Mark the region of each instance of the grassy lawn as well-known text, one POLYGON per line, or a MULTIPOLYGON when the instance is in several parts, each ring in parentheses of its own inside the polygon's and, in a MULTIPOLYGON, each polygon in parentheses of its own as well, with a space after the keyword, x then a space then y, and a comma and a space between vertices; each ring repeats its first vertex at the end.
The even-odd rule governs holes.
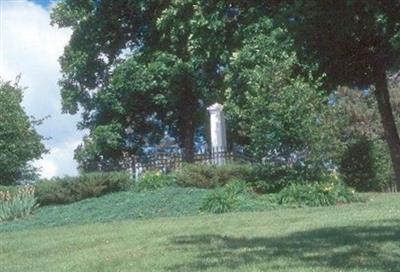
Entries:
MULTIPOLYGON (((111 222, 102 223, 95 220, 91 223, 85 219, 88 213, 94 219, 92 210, 79 210, 82 221, 75 219, 59 227, 44 227, 44 213, 58 208, 61 214, 75 205, 84 206, 84 201, 70 205, 42 208, 34 218, 0 226, 0 271, 252 271, 400 271, 400 196, 395 194, 377 194, 368 202, 324 208, 275 209, 259 212, 238 212, 221 215, 211 215, 199 214, 189 217, 182 212, 180 217, 169 217, 135 220, 127 219, 122 216, 111 222), (28 229, 20 231, 25 225, 28 229)), ((133 209, 120 203, 113 203, 121 209, 133 209)), ((98 201, 113 197, 112 196, 91 200, 98 201)), ((92 209, 104 209, 93 205, 92 209)))

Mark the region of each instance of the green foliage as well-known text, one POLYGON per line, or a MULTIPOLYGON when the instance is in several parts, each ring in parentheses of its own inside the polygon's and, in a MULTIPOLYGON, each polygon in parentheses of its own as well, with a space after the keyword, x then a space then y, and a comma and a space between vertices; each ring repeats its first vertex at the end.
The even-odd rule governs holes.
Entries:
POLYGON ((273 164, 228 164, 219 166, 202 164, 188 164, 174 174, 177 185, 188 187, 207 188, 214 188, 226 185, 235 180, 244 180, 252 189, 258 193, 274 193, 278 192, 287 185, 292 182, 298 181, 302 181, 301 177, 306 175, 299 175, 301 169, 297 169, 292 166, 273 164))
POLYGON ((0 222, 4 221, 13 220, 18 218, 22 218, 31 214, 38 207, 36 199, 34 195, 34 187, 27 186, 25 187, 21 187, 15 188, 11 191, 0 191, 0 222))
MULTIPOLYGON (((198 215, 204 199, 209 192, 209 190, 193 188, 184 188, 176 186, 170 186, 154 191, 147 191, 139 192, 133 189, 104 195, 105 196, 90 198, 65 205, 60 205, 42 206, 36 211, 34 216, 26 220, 18 220, 18 222, 11 222, 5 225, 0 224, 0 231, 11 231, 33 229, 37 229, 46 226, 49 228, 57 226, 113 222, 117 222, 123 220, 140 220, 153 218, 168 217, 194 216, 198 215)), ((264 205, 260 205, 259 210, 265 209, 264 205)), ((240 202, 241 205, 246 203, 240 202)))
POLYGON ((4 193, 8 191, 9 192, 12 194, 16 192, 17 191, 19 187, 17 186, 6 186, 0 185, 0 192, 4 192, 4 193))
MULTIPOLYGON (((227 101, 227 116, 232 136, 237 141, 265 159, 270 164, 285 165, 294 169, 299 170, 298 175, 312 172, 311 176, 316 177, 325 171, 326 164, 331 160, 330 153, 333 148, 330 131, 329 124, 325 122, 325 114, 328 108, 326 104, 327 97, 322 90, 320 80, 312 77, 310 68, 301 65, 293 48, 293 42, 285 29, 275 27, 271 20, 264 19, 245 29, 245 38, 241 49, 232 54, 231 63, 226 78, 226 82, 229 87, 226 93, 227 101)), ((307 176, 301 176, 302 180, 310 178, 307 176)))
MULTIPOLYGON (((392 173, 391 169, 386 169, 383 167, 390 165, 390 158, 388 158, 387 153, 382 153, 379 149, 378 143, 367 139, 366 137, 361 137, 358 139, 354 140, 354 142, 349 144, 347 149, 343 154, 339 170, 345 183, 359 191, 381 191, 389 187, 390 181, 390 173, 392 173), (383 159, 382 155, 386 155, 383 159), (385 164, 379 164, 383 162, 385 164)), ((385 147, 382 143, 381 147, 385 147)))
POLYGON ((60 0, 51 12, 52 23, 62 27, 71 27, 73 32, 70 42, 60 60, 63 76, 60 81, 63 109, 67 113, 76 114, 79 107, 84 111, 81 127, 90 129, 90 135, 77 152, 76 156, 82 168, 105 163, 110 159, 119 160, 125 153, 136 154, 142 152, 144 143, 157 143, 165 131, 176 137, 178 143, 183 147, 184 159, 190 161, 193 151, 195 133, 202 130, 206 113, 206 106, 218 100, 222 100, 225 86, 223 73, 230 61, 229 57, 232 51, 241 44, 242 34, 242 27, 254 22, 259 17, 271 12, 270 8, 276 4, 258 1, 244 2, 195 0, 166 2, 141 0, 135 1, 84 1, 77 3, 73 0, 60 0), (109 146, 97 143, 96 134, 97 127, 118 124, 124 129, 112 135, 125 140, 110 153, 109 146))
POLYGON ((40 121, 34 120, 27 115, 21 105, 22 99, 22 94, 23 90, 17 84, 13 85, 9 82, 5 82, 0 79, 0 185, 8 185, 13 184, 18 180, 31 178, 35 171, 30 165, 29 162, 35 159, 39 159, 45 151, 45 147, 42 143, 43 137, 38 134, 35 129, 36 125, 40 124, 40 121))
POLYGON ((245 181, 236 180, 227 184, 223 187, 213 190, 204 200, 201 210, 210 212, 215 213, 225 213, 230 211, 237 206, 240 199, 240 195, 248 192, 249 187, 245 181))
POLYGON ((252 166, 251 174, 246 180, 252 187, 255 192, 260 193, 276 193, 282 190, 286 186, 294 182, 300 182, 305 175, 306 177, 306 173, 300 174, 303 169, 297 169, 293 166, 288 165, 284 164, 257 164, 252 166))
POLYGON ((298 206, 327 206, 354 202, 360 199, 355 195, 355 191, 347 186, 335 177, 329 177, 323 181, 311 183, 294 183, 284 188, 278 195, 278 203, 282 204, 298 206))
POLYGON ((206 188, 213 188, 223 186, 229 182, 236 179, 243 180, 248 180, 251 175, 252 169, 250 165, 244 164, 229 164, 218 166, 214 165, 200 164, 186 164, 179 170, 175 173, 176 183, 181 186, 189 187, 206 188))
POLYGON ((400 188, 400 140, 394 114, 392 110, 391 97, 388 87, 390 82, 387 76, 389 72, 398 71, 400 63, 400 1, 355 1, 351 0, 339 1, 296 0, 296 4, 285 5, 285 14, 281 16, 295 41, 296 48, 300 58, 306 60, 310 63, 317 63, 319 72, 325 74, 327 86, 333 89, 340 85, 355 87, 369 88, 374 94, 379 111, 380 121, 384 130, 384 138, 388 146, 394 172, 394 179, 396 186, 400 188))
POLYGON ((92 131, 90 135, 84 137, 83 143, 79 145, 75 151, 74 157, 79 163, 79 167, 82 171, 91 172, 98 171, 100 165, 102 171, 116 171, 121 170, 122 166, 115 158, 122 157, 123 140, 121 134, 123 130, 120 124, 116 123, 112 123, 107 125, 99 125, 92 131))
POLYGON ((201 206, 201 210, 210 212, 215 213, 225 213, 231 211, 236 203, 237 203, 237 200, 234 195, 221 188, 220 189, 216 189, 208 195, 204 202, 202 208, 201 206))
MULTIPOLYGON (((384 139, 384 134, 378 110, 377 104, 372 93, 344 87, 340 87, 331 95, 331 99, 335 101, 335 106, 331 108, 331 114, 339 121, 335 122, 338 132, 338 136, 340 140, 338 144, 338 158, 339 171, 345 183, 355 188, 359 191, 380 191, 390 189, 393 179, 393 169, 391 165, 389 151, 384 139)), ((393 85, 390 89, 395 116, 398 116, 399 108, 396 106, 400 100, 397 93, 398 89, 393 85)))
POLYGON ((159 171, 149 171, 145 173, 136 181, 135 188, 135 190, 140 192, 145 191, 152 191, 156 190, 169 186, 173 184, 173 178, 169 175, 163 173, 159 171))
POLYGON ((83 199, 100 196, 108 193, 126 190, 130 188, 133 182, 128 173, 122 172, 105 172, 101 173, 93 173, 85 174, 75 177, 54 178, 50 180, 42 180, 35 184, 35 189, 36 187, 35 195, 41 205, 60 204, 72 203, 83 199))
POLYGON ((327 75, 327 80, 335 87, 339 85, 358 85, 366 86, 374 83, 381 72, 380 68, 387 69, 394 68, 399 64, 400 32, 398 25, 400 21, 400 3, 396 1, 354 1, 350 0, 323 2, 315 0, 297 0, 295 5, 286 5, 283 10, 285 14, 281 17, 295 41, 296 47, 301 57, 313 63, 318 63, 319 70, 327 75))

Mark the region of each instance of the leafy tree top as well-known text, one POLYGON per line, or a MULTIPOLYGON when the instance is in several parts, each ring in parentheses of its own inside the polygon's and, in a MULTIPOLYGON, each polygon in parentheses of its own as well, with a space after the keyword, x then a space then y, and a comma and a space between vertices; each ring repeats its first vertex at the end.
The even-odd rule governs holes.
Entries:
POLYGON ((29 162, 35 159, 39 159, 46 150, 42 142, 43 138, 35 131, 35 126, 41 123, 28 117, 21 105, 22 99, 22 90, 17 84, 13 85, 9 82, 5 82, 0 79, 0 184, 7 185, 11 184, 20 179, 25 178, 33 173, 29 162))

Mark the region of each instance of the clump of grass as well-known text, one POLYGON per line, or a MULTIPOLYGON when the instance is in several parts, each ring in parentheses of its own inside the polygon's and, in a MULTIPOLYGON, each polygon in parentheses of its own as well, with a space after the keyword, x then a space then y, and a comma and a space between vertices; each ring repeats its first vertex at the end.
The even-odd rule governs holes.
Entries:
POLYGON ((145 191, 152 191, 156 190, 172 185, 174 182, 172 176, 165 174, 160 171, 149 171, 139 178, 136 185, 135 186, 135 190, 140 192, 145 191))
POLYGON ((201 210, 210 212, 215 213, 225 213, 233 210, 239 203, 243 195, 249 192, 249 186, 243 181, 237 180, 229 183, 223 187, 216 189, 209 194, 208 194, 203 203, 201 210))
POLYGON ((279 204, 284 204, 294 206, 327 206, 355 202, 363 200, 355 194, 355 190, 347 186, 340 180, 336 177, 330 177, 322 181, 317 182, 300 184, 294 183, 284 188, 278 195, 277 199, 279 204))
POLYGON ((35 191, 34 187, 30 186, 25 186, 23 187, 18 187, 14 192, 6 191, 0 191, 0 222, 5 221, 13 220, 17 218, 21 218, 29 215, 38 207, 36 199, 34 195, 35 191))

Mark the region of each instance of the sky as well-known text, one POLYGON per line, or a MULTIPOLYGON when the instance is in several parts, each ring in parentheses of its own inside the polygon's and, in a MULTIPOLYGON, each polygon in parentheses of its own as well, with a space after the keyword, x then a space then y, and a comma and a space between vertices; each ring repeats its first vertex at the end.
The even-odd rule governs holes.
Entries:
POLYGON ((45 137, 50 139, 44 142, 50 152, 40 160, 34 162, 35 165, 41 168, 41 176, 47 178, 55 176, 72 175, 77 174, 76 163, 73 159, 73 151, 81 142, 84 132, 77 130, 76 125, 80 117, 68 115, 61 113, 61 104, 60 89, 57 82, 61 77, 58 59, 63 54, 63 49, 68 42, 71 34, 70 29, 60 29, 50 26, 49 14, 53 0, 0 0, 0 77, 4 80, 13 80, 21 74, 20 85, 26 87, 24 94, 23 106, 27 114, 39 118, 50 116, 42 125, 37 128, 38 132, 45 137))

